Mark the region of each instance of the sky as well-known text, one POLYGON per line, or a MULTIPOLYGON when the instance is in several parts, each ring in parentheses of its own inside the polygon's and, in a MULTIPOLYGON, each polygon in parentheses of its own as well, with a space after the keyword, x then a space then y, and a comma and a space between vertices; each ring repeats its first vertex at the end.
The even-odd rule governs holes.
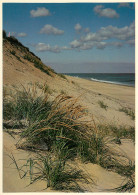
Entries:
POLYGON ((14 36, 38 56, 39 56, 44 63, 52 68, 56 71, 62 73, 135 73, 135 3, 3 3, 3 29, 9 34, 14 36))

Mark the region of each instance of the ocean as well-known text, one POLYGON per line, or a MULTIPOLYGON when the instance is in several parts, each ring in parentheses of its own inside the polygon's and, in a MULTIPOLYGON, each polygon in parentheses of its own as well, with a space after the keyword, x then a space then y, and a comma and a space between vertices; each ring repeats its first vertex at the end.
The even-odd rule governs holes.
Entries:
POLYGON ((85 79, 94 81, 99 82, 109 83, 114 84, 130 86, 135 87, 135 74, 133 73, 63 73, 66 75, 77 77, 79 77, 85 79))

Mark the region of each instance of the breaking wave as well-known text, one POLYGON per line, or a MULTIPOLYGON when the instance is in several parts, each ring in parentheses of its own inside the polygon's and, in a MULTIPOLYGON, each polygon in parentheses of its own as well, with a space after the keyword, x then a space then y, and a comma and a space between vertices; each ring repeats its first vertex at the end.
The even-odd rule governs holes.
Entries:
POLYGON ((119 82, 108 81, 104 80, 100 80, 92 78, 91 79, 92 81, 106 83, 114 84, 123 85, 129 85, 127 84, 126 84, 119 82))

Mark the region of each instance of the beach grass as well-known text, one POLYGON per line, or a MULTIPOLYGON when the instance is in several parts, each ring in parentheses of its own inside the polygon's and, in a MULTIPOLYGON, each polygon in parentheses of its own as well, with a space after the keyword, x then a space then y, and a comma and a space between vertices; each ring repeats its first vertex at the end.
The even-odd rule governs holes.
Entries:
POLYGON ((135 120, 135 114, 133 110, 129 108, 120 108, 119 111, 122 112, 126 113, 126 115, 130 116, 132 120, 135 120))
MULTIPOLYGON (((22 125, 22 130, 19 135, 20 137, 19 142, 16 144, 17 148, 28 150, 32 149, 35 152, 48 151, 51 157, 47 155, 36 155, 36 159, 32 158, 27 161, 27 166, 31 170, 23 174, 28 174, 31 179, 31 183, 43 179, 47 182, 47 186, 57 190, 61 190, 66 188, 81 191, 81 188, 77 187, 76 179, 81 180, 83 177, 81 173, 73 169, 69 171, 64 168, 68 159, 73 160, 76 158, 81 160, 83 162, 89 162, 97 164, 109 170, 111 170, 125 176, 128 180, 124 185, 130 186, 127 182, 131 183, 132 175, 134 175, 134 166, 132 163, 128 165, 118 161, 119 154, 117 154, 110 150, 107 137, 111 136, 116 139, 131 138, 134 142, 135 136, 135 131, 133 127, 128 128, 109 125, 97 125, 92 117, 92 121, 86 120, 87 114, 82 106, 79 105, 78 98, 73 98, 64 94, 58 95, 54 100, 50 100, 46 84, 35 83, 27 88, 22 86, 22 89, 16 89, 16 94, 11 94, 11 98, 7 97, 5 89, 5 93, 3 103, 3 116, 5 120, 12 120, 13 124, 12 129, 17 124, 22 125), (33 173, 31 168, 28 166, 36 166, 40 173, 33 173), (73 182, 73 186, 69 187, 67 183, 65 183, 65 178, 68 183, 73 182)), ((125 187, 122 186, 122 192, 125 187)))
POLYGON ((29 177, 30 183, 30 185, 36 182, 41 180, 45 181, 45 185, 46 185, 45 189, 50 188, 59 191, 64 191, 69 192, 67 191, 80 192, 84 192, 84 190, 80 187, 81 186, 77 183, 81 181, 88 183, 89 183, 88 179, 87 179, 85 174, 82 171, 72 167, 68 164, 66 163, 67 157, 66 155, 61 155, 63 148, 63 146, 61 150, 60 148, 60 154, 55 157, 55 156, 48 154, 37 154, 33 157, 31 157, 28 159, 22 159, 23 163, 22 167, 18 165, 18 162, 12 154, 9 156, 12 160, 13 164, 15 164, 15 166, 18 172, 21 179, 25 177, 29 177))
POLYGON ((38 82, 36 82, 35 85, 45 93, 52 94, 52 91, 47 83, 42 84, 38 82))
MULTIPOLYGON (((18 90, 15 96, 10 100, 5 98, 3 104, 4 105, 3 114, 5 120, 13 120, 16 124, 18 120, 21 123, 26 120, 27 127, 22 131, 21 137, 24 138, 25 136, 27 144, 40 144, 43 140, 47 145, 50 149, 57 141, 61 142, 65 142, 70 148, 74 148, 74 153, 76 156, 78 152, 81 156, 85 154, 81 152, 81 148, 89 144, 90 140, 86 134, 87 124, 79 120, 85 115, 83 111, 84 110, 81 106, 77 104, 77 100, 69 96, 60 95, 56 97, 54 101, 49 101, 48 96, 47 90, 43 90, 45 88, 45 84, 43 89, 40 96, 36 89, 36 85, 32 85, 32 87, 27 89, 23 88, 23 91, 18 90)), ((88 147, 86 147, 85 152, 89 153, 88 147)))
POLYGON ((104 135, 105 136, 109 135, 112 136, 117 139, 130 139, 134 141, 135 143, 135 128, 130 126, 128 127, 124 126, 110 125, 103 125, 102 124, 98 125, 98 126, 100 133, 104 135))
POLYGON ((40 59, 33 55, 27 54, 25 54, 23 58, 26 60, 28 60, 28 61, 33 63, 35 67, 39 69, 43 72, 50 76, 51 76, 50 71, 53 72, 47 68, 41 61, 40 59))
MULTIPOLYGON (((116 160, 116 164, 114 159, 114 162, 112 164, 112 165, 118 174, 119 174, 124 177, 120 186, 109 190, 107 190, 105 191, 112 192, 116 192, 116 193, 120 192, 124 193, 122 192, 133 192, 131 191, 135 189, 135 164, 130 161, 129 165, 127 164, 126 166, 125 164, 123 165, 116 160)), ((112 161, 110 161, 110 165, 111 163, 112 161)), ((108 165, 109 167, 109 164, 108 165)))
MULTIPOLYGON (((4 119, 23 120, 21 119, 27 120, 30 122, 35 120, 37 118, 38 114, 39 111, 44 112, 43 105, 44 104, 45 104, 40 96, 35 97, 37 93, 34 86, 33 87, 30 91, 30 89, 26 90, 24 87, 23 91, 21 90, 17 90, 17 92, 15 96, 14 96, 12 100, 10 100, 7 98, 4 99, 3 106, 3 115, 4 119)), ((45 105, 45 107, 49 107, 49 105, 45 105)), ((49 102, 45 103, 48 104, 48 103, 49 102)))
POLYGON ((58 73, 58 77, 59 76, 64 79, 67 80, 66 76, 64 74, 58 73))
POLYGON ((107 110, 108 106, 102 101, 98 101, 98 103, 100 106, 102 108, 106 110, 107 110))

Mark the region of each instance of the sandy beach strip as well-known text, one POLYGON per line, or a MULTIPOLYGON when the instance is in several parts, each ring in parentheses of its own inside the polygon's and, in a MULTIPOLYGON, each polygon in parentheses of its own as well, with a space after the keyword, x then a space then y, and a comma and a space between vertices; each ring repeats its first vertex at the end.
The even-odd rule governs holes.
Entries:
POLYGON ((122 85, 106 83, 94 81, 91 81, 89 80, 76 77, 72 77, 68 76, 67 75, 68 79, 73 80, 73 81, 78 83, 82 88, 87 90, 90 91, 94 92, 98 94, 105 95, 107 97, 111 97, 115 99, 117 99, 121 101, 125 102, 134 108, 135 106, 135 87, 126 86, 122 85))

